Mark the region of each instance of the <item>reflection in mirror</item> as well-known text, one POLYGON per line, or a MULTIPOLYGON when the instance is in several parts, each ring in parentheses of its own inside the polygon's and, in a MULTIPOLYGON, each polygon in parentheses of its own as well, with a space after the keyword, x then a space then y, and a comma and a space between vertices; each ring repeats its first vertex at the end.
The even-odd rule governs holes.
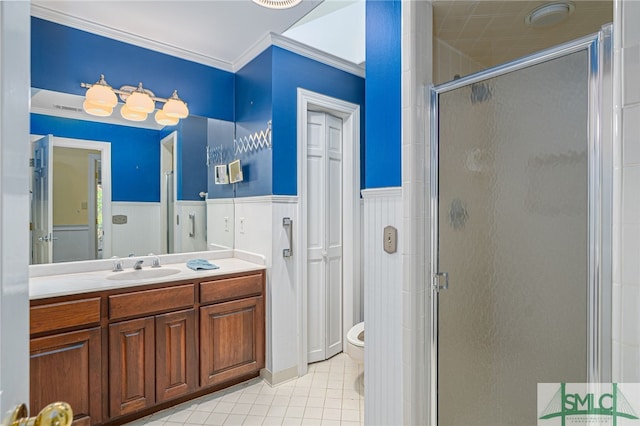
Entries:
POLYGON ((207 210, 207 234, 210 250, 220 250, 233 248, 234 242, 234 189, 234 185, 230 184, 227 173, 228 169, 227 164, 234 158, 235 123, 219 120, 209 120, 208 126, 207 164, 209 169, 208 179, 207 210))
POLYGON ((217 204, 215 200, 205 200, 214 169, 207 166, 206 147, 222 143, 222 137, 233 143, 234 123, 191 115, 175 126, 160 127, 155 121, 136 123, 125 121, 115 114, 111 117, 92 117, 82 110, 83 97, 35 89, 32 93, 31 129, 32 137, 32 166, 31 263, 60 262, 143 255, 233 248, 233 201, 229 204, 219 221, 224 224, 222 238, 207 228, 208 204, 217 204))

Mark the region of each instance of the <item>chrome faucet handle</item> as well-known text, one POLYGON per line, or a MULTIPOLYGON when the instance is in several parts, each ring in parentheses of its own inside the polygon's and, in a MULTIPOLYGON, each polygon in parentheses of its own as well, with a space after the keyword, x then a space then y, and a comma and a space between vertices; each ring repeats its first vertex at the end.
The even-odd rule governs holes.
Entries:
POLYGON ((160 262, 159 256, 154 256, 152 260, 152 268, 156 268, 161 267, 160 262))
POLYGON ((115 272, 123 271, 122 262, 117 256, 113 256, 112 259, 114 259, 113 262, 112 267, 112 271, 115 272))

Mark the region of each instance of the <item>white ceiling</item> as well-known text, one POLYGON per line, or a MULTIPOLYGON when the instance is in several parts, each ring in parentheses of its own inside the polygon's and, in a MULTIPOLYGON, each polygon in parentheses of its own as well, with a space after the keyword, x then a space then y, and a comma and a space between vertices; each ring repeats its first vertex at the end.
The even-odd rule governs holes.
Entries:
POLYGON ((535 28, 525 24, 525 17, 534 9, 553 0, 519 0, 515 1, 495 0, 444 0, 433 1, 434 28, 434 36, 462 52, 481 65, 488 67, 504 63, 535 52, 597 32, 604 24, 613 22, 613 0, 573 0, 575 8, 567 19, 551 27, 535 28))
POLYGON ((154 1, 90 0, 77 1, 32 0, 32 15, 95 33, 228 70, 233 70, 233 64, 271 33, 289 37, 357 64, 364 62, 364 0, 303 0, 301 4, 286 10, 273 10, 262 7, 249 0, 154 1), (312 10, 314 12, 288 33, 284 33, 312 10))

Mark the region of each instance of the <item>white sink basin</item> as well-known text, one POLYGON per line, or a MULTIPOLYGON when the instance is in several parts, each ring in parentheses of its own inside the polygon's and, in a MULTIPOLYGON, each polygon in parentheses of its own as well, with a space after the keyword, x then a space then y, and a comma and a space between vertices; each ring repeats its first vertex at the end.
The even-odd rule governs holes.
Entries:
POLYGON ((136 270, 132 270, 124 272, 115 272, 105 278, 111 280, 141 280, 146 279, 159 278, 173 275, 178 273, 181 271, 178 269, 166 268, 162 268, 144 269, 136 270))

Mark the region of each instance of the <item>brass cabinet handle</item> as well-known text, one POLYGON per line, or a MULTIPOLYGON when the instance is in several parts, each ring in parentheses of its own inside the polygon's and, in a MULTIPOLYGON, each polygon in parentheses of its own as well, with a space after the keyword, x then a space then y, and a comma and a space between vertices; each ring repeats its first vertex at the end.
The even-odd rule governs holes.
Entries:
POLYGON ((73 420, 73 412, 69 404, 64 402, 55 402, 48 405, 41 410, 37 416, 33 417, 28 417, 28 411, 25 404, 21 404, 15 409, 13 413, 2 422, 2 426, 70 426, 73 420))

